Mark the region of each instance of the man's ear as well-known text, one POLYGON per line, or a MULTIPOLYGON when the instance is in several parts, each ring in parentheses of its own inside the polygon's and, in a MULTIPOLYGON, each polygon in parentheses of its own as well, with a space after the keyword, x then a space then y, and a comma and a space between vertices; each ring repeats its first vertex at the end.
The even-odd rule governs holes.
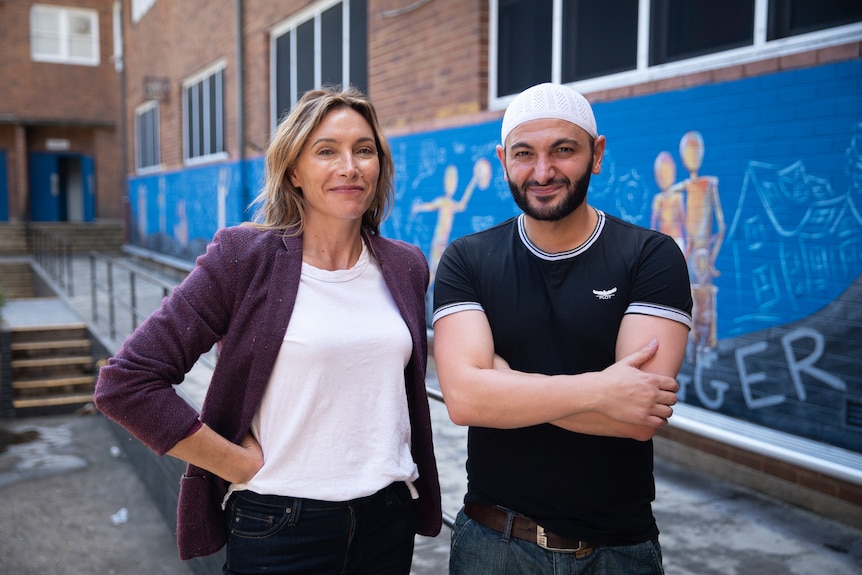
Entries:
POLYGON ((593 160, 592 173, 598 175, 601 171, 603 158, 606 145, 606 139, 604 135, 600 135, 595 139, 593 149, 593 160))
POLYGON ((500 162, 502 167, 505 180, 508 181, 508 175, 506 163, 505 150, 504 146, 497 145, 496 150, 498 159, 500 162))

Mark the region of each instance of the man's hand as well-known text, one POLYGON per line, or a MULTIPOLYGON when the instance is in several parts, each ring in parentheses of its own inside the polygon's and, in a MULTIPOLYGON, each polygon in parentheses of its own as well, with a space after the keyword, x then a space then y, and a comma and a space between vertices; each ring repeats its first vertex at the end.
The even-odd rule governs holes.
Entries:
POLYGON ((623 358, 599 373, 603 390, 597 397, 596 411, 603 413, 609 417, 624 423, 650 427, 656 429, 667 424, 667 419, 673 415, 672 406, 677 403, 678 382, 673 378, 639 369, 657 353, 658 343, 654 338, 647 345, 623 358))

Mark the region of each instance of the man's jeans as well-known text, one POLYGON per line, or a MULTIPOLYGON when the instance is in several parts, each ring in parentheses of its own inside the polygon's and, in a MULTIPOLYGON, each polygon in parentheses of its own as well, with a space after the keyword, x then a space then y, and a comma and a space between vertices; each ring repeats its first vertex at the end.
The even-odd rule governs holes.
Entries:
POLYGON ((462 508, 457 516, 452 536, 449 575, 663 575, 661 551, 658 541, 648 541, 640 544, 628 546, 600 547, 585 557, 577 559, 573 553, 564 553, 545 550, 536 543, 506 536, 467 517, 462 508))
POLYGON ((412 558, 416 520, 415 505, 405 484, 399 481, 371 496, 347 502, 336 503, 288 497, 261 495, 246 491, 233 493, 228 503, 228 536, 224 574, 229 575, 321 573, 326 574, 409 575, 412 558))

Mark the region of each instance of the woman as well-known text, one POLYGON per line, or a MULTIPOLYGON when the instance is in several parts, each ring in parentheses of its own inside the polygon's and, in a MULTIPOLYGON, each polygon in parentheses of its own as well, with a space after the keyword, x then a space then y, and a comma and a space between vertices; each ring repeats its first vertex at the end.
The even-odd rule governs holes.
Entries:
POLYGON ((360 92, 324 89, 306 93, 276 131, 266 155, 266 182, 259 197, 256 223, 220 230, 189 276, 101 370, 95 396, 97 407, 160 455, 166 453, 189 462, 179 493, 177 536, 182 559, 214 553, 227 543, 225 573, 410 573, 414 533, 435 536, 441 527, 440 492, 432 445, 429 409, 424 387, 427 347, 423 302, 429 278, 428 263, 416 246, 379 237, 379 226, 392 200, 393 162, 373 106, 360 92), (201 355, 218 343, 221 352, 200 414, 173 391, 201 355))

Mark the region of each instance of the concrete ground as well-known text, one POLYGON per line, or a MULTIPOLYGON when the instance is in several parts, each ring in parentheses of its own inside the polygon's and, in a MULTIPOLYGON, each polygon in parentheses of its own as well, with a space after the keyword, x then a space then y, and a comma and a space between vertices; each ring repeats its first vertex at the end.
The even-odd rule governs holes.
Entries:
MULTIPOLYGON (((191 569, 177 557, 172 527, 162 518, 120 447, 120 443, 107 420, 97 412, 86 414, 0 420, 0 495, 3 511, 0 521, 0 573, 7 575, 190 575, 191 569)), ((862 573, 862 530, 831 521, 774 499, 659 459, 656 463, 657 497, 654 510, 660 526, 666 575, 853 575, 862 573)), ((436 424, 445 510, 454 514, 463 493, 463 465, 451 463, 463 454, 463 429, 436 424)), ((445 526, 439 538, 418 537, 412 575, 445 575, 447 566, 449 531, 445 526)), ((445 416, 440 409, 434 409, 435 420, 445 416)))
POLYGON ((178 557, 173 534, 122 452, 108 422, 99 414, 88 414, 0 420, 0 499, 2 506, 0 517, 0 571, 6 575, 190 575, 191 571, 178 557))
MULTIPOLYGON (((173 527, 164 520, 128 461, 110 424, 100 414, 90 414, 0 420, 0 575, 130 575, 145 574, 190 575, 191 569, 177 558, 173 527)), ((862 575, 862 525, 849 526, 811 513, 771 497, 710 476, 694 467, 683 467, 658 458, 655 469, 657 494, 654 510, 660 528, 666 575, 862 575)), ((465 488, 466 430, 451 424, 442 405, 432 401, 432 418, 445 512, 453 515, 459 507, 465 488)), ((90 298, 83 292, 70 299, 21 302, 3 309, 7 319, 18 322, 59 321, 67 314, 89 320, 90 298)), ((437 538, 418 537, 412 575, 445 575, 447 570, 449 531, 445 526, 437 538)), ((184 383, 193 401, 201 401, 208 377, 207 368, 195 368, 184 383)), ((118 342, 104 336, 108 348, 115 349, 118 342)), ((81 276, 90 272, 84 264, 81 276)))

